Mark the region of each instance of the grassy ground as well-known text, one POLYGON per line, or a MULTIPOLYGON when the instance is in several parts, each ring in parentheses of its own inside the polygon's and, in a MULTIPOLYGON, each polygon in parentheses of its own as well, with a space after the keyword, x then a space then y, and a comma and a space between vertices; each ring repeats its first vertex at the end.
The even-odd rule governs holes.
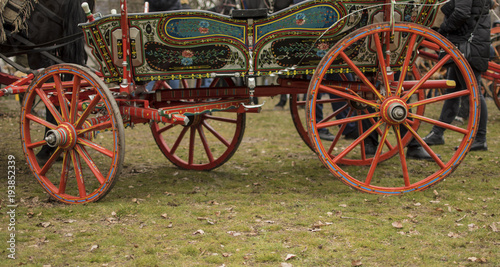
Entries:
POLYGON ((339 182, 324 168, 314 153, 305 146, 294 129, 288 110, 273 111, 277 99, 268 99, 262 114, 248 114, 245 138, 232 159, 220 168, 210 172, 184 171, 176 168, 164 158, 154 142, 147 126, 141 125, 126 129, 126 155, 124 169, 116 185, 104 199, 97 203, 75 206, 69 206, 50 201, 27 167, 21 148, 18 125, 19 105, 11 98, 2 98, 0 102, 0 133, 2 137, 0 144, 1 189, 0 246, 0 266, 26 265, 31 266, 241 266, 476 266, 500 266, 500 213, 499 145, 496 140, 499 130, 500 110, 489 100, 489 152, 471 152, 457 170, 444 181, 429 190, 396 197, 389 197, 360 193, 339 182), (15 210, 16 260, 8 259, 9 219, 7 204, 7 155, 15 156, 17 186, 15 199, 20 205, 15 210))

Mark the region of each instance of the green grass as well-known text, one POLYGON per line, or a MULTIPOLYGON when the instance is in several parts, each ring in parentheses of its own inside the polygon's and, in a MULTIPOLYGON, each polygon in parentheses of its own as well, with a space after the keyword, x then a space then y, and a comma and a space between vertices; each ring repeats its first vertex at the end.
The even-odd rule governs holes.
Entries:
MULTIPOLYGON (((16 156, 17 175, 16 201, 20 204, 16 210, 16 260, 7 259, 8 224, 6 190, 0 191, 2 215, 0 219, 0 266, 24 265, 29 266, 158 266, 279 266, 289 253, 297 256, 287 261, 295 266, 348 266, 357 261, 366 266, 473 266, 484 260, 483 266, 500 266, 500 232, 494 232, 492 227, 500 228, 499 212, 500 174, 497 134, 499 130, 500 110, 489 100, 488 152, 471 152, 455 172, 430 190, 393 197, 365 194, 352 189, 333 177, 314 154, 303 143, 294 128, 288 111, 273 111, 277 99, 268 99, 262 114, 248 114, 245 138, 232 159, 216 170, 209 172, 179 170, 166 160, 156 146, 147 125, 137 125, 134 129, 126 128, 126 153, 124 167, 116 185, 103 200, 86 205, 70 206, 50 201, 27 167, 21 148, 18 121, 19 105, 11 98, 0 98, 0 134, 0 164, 2 172, 6 173, 7 154, 16 156), (400 222, 403 228, 394 228, 394 222, 400 222), (47 228, 41 225, 47 222, 51 223, 47 228), (202 229, 204 234, 193 234, 202 229)), ((6 188, 6 178, 0 179, 2 188, 6 188)))

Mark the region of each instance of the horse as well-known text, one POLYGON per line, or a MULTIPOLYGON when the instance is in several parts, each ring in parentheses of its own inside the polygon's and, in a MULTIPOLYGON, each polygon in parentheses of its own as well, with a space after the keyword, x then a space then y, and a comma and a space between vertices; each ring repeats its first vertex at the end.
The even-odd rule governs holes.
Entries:
MULTIPOLYGON (((86 16, 81 7, 82 2, 88 2, 92 11, 95 4, 94 0, 38 0, 33 10, 26 23, 27 27, 27 31, 8 35, 8 45, 1 48, 0 53, 6 53, 10 52, 14 54, 22 52, 27 52, 28 62, 28 67, 32 70, 48 67, 57 63, 75 63, 81 65, 86 63, 87 57, 84 46, 83 32, 78 26, 78 24, 86 21, 86 16), (45 46, 50 46, 50 53, 43 51, 45 46), (66 39, 72 39, 67 42, 66 39)), ((40 151, 36 154, 37 161, 43 166, 55 149, 45 144, 40 151)), ((46 119, 50 122, 55 123, 52 113, 47 111, 46 119)), ((14 64, 18 69, 21 65, 14 64)), ((3 27, 9 29, 8 24, 3 27)), ((48 128, 44 129, 47 133, 48 128)))
MULTIPOLYGON (((13 55, 26 53, 28 57, 28 65, 31 70, 47 67, 57 63, 65 62, 85 65, 87 57, 84 47, 83 33, 78 26, 78 24, 86 21, 86 16, 81 7, 82 2, 88 2, 92 10, 95 4, 95 0, 39 0, 33 5, 33 9, 26 22, 27 30, 16 33, 8 34, 8 39, 6 43, 2 45, 0 52, 9 55, 13 55), (50 54, 55 56, 55 58, 40 52, 50 50, 50 54)), ((4 25, 5 29, 9 29, 9 25, 4 25)))

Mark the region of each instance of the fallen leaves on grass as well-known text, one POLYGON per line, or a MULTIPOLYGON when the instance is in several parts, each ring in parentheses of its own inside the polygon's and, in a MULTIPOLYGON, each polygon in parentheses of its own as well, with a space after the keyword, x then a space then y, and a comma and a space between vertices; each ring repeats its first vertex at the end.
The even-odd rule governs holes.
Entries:
POLYGON ((469 257, 468 257, 468 259, 467 260, 471 262, 481 263, 485 263, 487 262, 486 258, 469 257))
POLYGON ((51 224, 50 222, 39 222, 41 223, 37 224, 37 226, 45 228, 49 227, 51 224))
POLYGON ((99 245, 92 245, 90 249, 90 253, 91 252, 99 248, 99 245))
POLYGON ((203 235, 206 233, 202 230, 200 229, 196 231, 192 234, 195 235, 203 235))
POLYGON ((398 221, 396 221, 392 223, 392 225, 394 228, 401 229, 403 228, 403 226, 402 222, 398 221))
POLYGON ((461 236, 459 234, 451 232, 449 232, 448 235, 448 237, 453 238, 458 238, 461 236))
POLYGON ((287 254, 285 258, 285 261, 287 261, 291 259, 296 257, 296 255, 294 254, 287 254))
POLYGON ((362 266, 363 265, 361 261, 362 260, 354 260, 351 262, 351 266, 362 266))
POLYGON ((234 231, 228 231, 227 233, 232 236, 236 236, 234 237, 238 236, 241 236, 242 234, 242 233, 234 231))

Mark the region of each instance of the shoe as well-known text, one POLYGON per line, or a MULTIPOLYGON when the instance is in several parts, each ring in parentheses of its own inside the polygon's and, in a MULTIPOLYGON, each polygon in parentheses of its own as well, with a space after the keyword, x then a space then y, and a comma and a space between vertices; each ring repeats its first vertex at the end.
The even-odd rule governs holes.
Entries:
MULTIPOLYGON (((415 146, 413 147, 409 147, 407 148, 406 157, 407 159, 426 160, 433 160, 433 159, 430 155, 423 147, 419 146, 415 146)), ((439 153, 437 156, 440 157, 439 153)))
POLYGON ((333 141, 335 138, 335 136, 328 131, 320 131, 319 134, 320 139, 328 141, 333 141))
POLYGON ((427 145, 431 146, 434 145, 441 145, 445 144, 445 142, 443 136, 431 131, 428 135, 423 138, 427 145))
POLYGON ((373 157, 375 155, 377 148, 378 147, 370 142, 365 142, 365 152, 366 156, 371 157, 373 157))
POLYGON ((461 116, 457 116, 454 118, 454 122, 453 120, 452 125, 459 126, 463 125, 464 123, 464 118, 460 117, 461 116))
MULTIPOLYGON (((486 151, 488 150, 487 146, 486 141, 478 141, 474 140, 471 146, 469 151, 486 151)), ((454 150, 458 150, 458 146, 454 148, 456 149, 454 150)))

